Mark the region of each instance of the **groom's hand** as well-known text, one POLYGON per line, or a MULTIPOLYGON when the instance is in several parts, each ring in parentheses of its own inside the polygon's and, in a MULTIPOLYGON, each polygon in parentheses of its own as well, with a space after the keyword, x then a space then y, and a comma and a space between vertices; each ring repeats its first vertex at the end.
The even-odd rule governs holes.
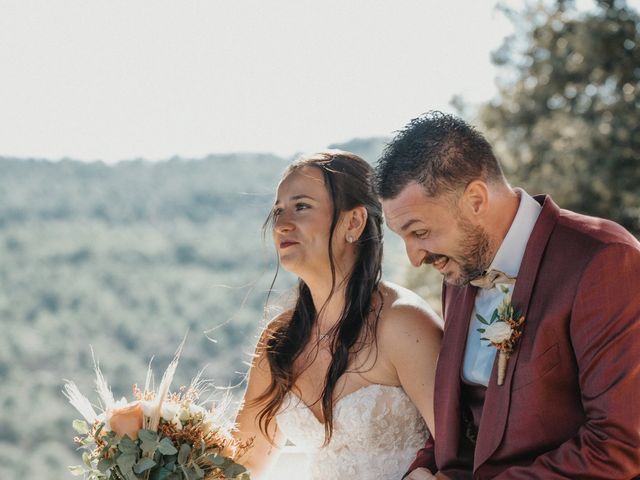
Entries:
POLYGON ((419 468, 412 471, 409 475, 404 478, 407 480, 449 480, 449 477, 439 472, 434 475, 426 468, 419 468))

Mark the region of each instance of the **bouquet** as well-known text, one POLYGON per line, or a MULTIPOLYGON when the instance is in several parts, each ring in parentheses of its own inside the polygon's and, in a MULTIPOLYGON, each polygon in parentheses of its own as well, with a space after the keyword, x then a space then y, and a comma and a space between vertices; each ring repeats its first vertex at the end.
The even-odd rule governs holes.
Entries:
POLYGON ((83 465, 68 467, 73 475, 82 475, 89 480, 166 480, 225 479, 248 480, 249 476, 244 467, 235 461, 244 455, 250 447, 250 442, 242 444, 234 440, 224 423, 221 409, 206 409, 198 404, 198 400, 210 384, 197 375, 188 388, 183 387, 177 392, 170 392, 169 388, 176 369, 184 340, 170 365, 165 372, 158 390, 151 389, 152 370, 149 366, 144 389, 133 386, 134 400, 130 402, 123 398, 116 402, 101 372, 98 363, 94 361, 96 376, 96 387, 100 402, 99 413, 73 382, 66 380, 64 393, 71 403, 85 419, 72 422, 78 436, 74 439, 83 451, 83 465))

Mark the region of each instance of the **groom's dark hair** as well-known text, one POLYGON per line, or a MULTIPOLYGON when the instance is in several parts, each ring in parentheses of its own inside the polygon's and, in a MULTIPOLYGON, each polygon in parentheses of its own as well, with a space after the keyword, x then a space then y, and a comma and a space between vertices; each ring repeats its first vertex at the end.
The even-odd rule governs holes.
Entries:
POLYGON ((458 117, 437 111, 431 111, 411 121, 387 146, 376 166, 375 184, 378 195, 383 199, 394 199, 412 180, 422 184, 427 196, 434 197, 442 194, 461 192, 471 181, 479 179, 488 182, 504 180, 503 173, 490 145, 481 133, 458 117))

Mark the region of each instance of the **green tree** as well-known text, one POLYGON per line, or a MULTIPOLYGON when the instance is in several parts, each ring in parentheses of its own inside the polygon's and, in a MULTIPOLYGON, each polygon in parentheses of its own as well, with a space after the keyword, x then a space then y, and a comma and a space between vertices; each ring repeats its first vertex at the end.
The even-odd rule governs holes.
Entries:
POLYGON ((597 0, 589 10, 578 10, 574 2, 559 0, 557 2, 539 1, 518 12, 502 7, 516 27, 516 34, 506 39, 501 48, 494 52, 493 61, 504 71, 496 98, 479 109, 479 121, 502 161, 509 178, 525 187, 530 193, 549 192, 562 207, 615 220, 637 235, 640 234, 640 138, 638 134, 640 97, 640 16, 621 0, 597 0))

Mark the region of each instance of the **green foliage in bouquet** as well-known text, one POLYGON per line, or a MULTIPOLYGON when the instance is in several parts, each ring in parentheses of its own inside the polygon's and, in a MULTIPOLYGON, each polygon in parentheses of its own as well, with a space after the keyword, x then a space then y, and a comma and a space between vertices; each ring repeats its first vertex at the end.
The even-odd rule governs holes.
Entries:
MULTIPOLYGON (((202 440, 196 445, 186 442, 180 444, 179 449, 175 447, 171 438, 144 428, 138 432, 138 437, 135 441, 127 435, 120 437, 113 431, 103 433, 105 423, 99 423, 94 427, 90 427, 85 421, 76 420, 73 426, 80 436, 75 438, 84 451, 83 456, 84 465, 69 467, 73 475, 88 475, 88 479, 131 480, 135 479, 156 480, 167 480, 226 479, 249 480, 249 476, 244 467, 221 453, 220 446, 207 445, 207 441, 202 440)), ((198 427, 194 424, 190 430, 195 431, 198 427)))
POLYGON ((164 374, 158 390, 150 390, 151 370, 148 371, 144 391, 134 385, 133 390, 135 401, 129 402, 124 398, 116 402, 97 364, 95 366, 97 391, 101 401, 101 413, 97 414, 89 400, 80 393, 74 382, 66 381, 65 394, 71 403, 83 416, 86 420, 75 420, 72 425, 79 435, 74 438, 82 451, 83 465, 70 467, 70 473, 93 480, 209 480, 220 479, 249 480, 249 473, 236 460, 244 455, 251 446, 251 442, 241 443, 235 440, 226 427, 222 414, 222 409, 206 409, 196 402, 209 385, 197 376, 188 388, 182 387, 179 392, 169 392, 169 387, 174 375, 182 348, 182 344, 164 374))

